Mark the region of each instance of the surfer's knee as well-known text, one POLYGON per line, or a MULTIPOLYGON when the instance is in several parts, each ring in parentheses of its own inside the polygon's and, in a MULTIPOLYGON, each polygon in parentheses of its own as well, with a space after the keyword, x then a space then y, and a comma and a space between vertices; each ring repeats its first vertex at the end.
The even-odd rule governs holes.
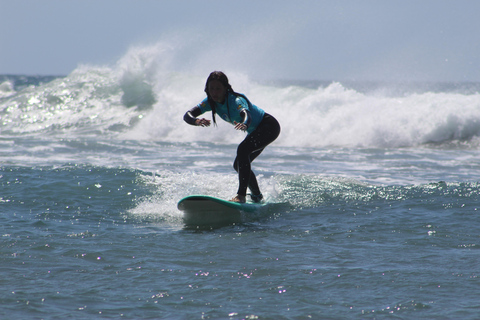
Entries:
POLYGON ((251 153, 251 147, 246 139, 238 145, 237 150, 237 158, 240 156, 247 155, 251 153))

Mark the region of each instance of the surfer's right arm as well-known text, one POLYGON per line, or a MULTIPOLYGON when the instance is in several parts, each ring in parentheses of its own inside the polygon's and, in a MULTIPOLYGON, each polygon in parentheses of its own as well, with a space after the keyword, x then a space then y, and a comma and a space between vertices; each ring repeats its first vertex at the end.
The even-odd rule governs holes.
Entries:
POLYGON ((185 113, 184 117, 184 121, 191 125, 207 127, 211 124, 210 120, 204 118, 200 119, 196 118, 203 113, 199 106, 196 106, 191 109, 185 113))

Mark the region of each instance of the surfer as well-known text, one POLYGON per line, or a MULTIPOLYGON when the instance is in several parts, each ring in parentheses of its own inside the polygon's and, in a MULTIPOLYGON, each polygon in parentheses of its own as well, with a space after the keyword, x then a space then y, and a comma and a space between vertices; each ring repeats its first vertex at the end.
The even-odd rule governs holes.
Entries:
POLYGON ((234 202, 245 203, 247 187, 251 190, 250 196, 253 202, 260 202, 263 198, 254 173, 251 169, 251 162, 260 155, 264 148, 277 138, 280 132, 280 126, 278 122, 274 117, 258 107, 252 104, 245 95, 235 92, 229 83, 227 76, 223 72, 217 71, 213 71, 206 80, 205 90, 207 97, 202 102, 185 113, 184 117, 184 121, 191 125, 206 127, 210 126, 211 121, 207 119, 197 117, 208 111, 212 111, 212 118, 215 125, 216 125, 215 115, 217 114, 224 120, 234 125, 235 129, 247 132, 247 136, 239 145, 237 149, 237 154, 233 166, 238 173, 239 179, 239 184, 237 195, 230 200, 234 202))

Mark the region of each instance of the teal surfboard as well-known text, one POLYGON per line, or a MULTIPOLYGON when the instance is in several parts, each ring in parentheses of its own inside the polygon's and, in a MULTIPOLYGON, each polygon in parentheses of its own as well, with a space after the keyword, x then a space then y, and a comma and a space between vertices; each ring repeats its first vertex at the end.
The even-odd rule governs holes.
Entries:
POLYGON ((242 222, 242 214, 256 211, 265 205, 265 203, 236 203, 210 196, 202 195, 191 195, 180 200, 177 205, 178 209, 184 213, 183 219, 185 224, 188 226, 216 226, 236 224, 242 222))

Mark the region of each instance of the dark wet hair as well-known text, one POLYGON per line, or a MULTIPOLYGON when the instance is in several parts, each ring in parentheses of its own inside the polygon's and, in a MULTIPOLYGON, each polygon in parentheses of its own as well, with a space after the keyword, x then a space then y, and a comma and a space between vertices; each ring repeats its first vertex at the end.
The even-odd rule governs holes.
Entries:
POLYGON ((207 79, 204 92, 206 92, 209 104, 212 110, 212 116, 214 124, 216 125, 215 115, 216 113, 216 103, 211 97, 209 93, 208 88, 210 82, 216 80, 220 82, 221 84, 225 86, 227 95, 226 99, 227 107, 228 109, 228 92, 238 97, 240 96, 246 100, 249 106, 251 106, 251 103, 245 95, 235 92, 232 88, 227 77, 224 72, 218 71, 213 71, 207 79))
MULTIPOLYGON (((207 79, 204 90, 207 95, 208 101, 212 109, 212 116, 214 124, 216 125, 215 115, 216 113, 216 103, 212 98, 209 93, 208 87, 210 82, 215 80, 220 82, 226 89, 228 96, 228 92, 234 92, 230 84, 229 83, 228 77, 223 72, 219 71, 212 71, 207 79)), ((228 97, 225 98, 228 99, 228 97)))

